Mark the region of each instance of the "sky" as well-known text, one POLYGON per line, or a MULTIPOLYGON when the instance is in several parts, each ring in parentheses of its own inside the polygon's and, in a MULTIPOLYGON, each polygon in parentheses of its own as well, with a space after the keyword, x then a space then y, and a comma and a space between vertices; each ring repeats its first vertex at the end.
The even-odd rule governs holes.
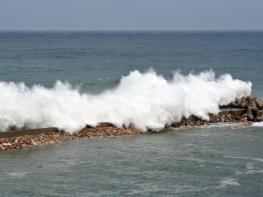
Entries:
POLYGON ((42 30, 46 31, 51 30, 59 31, 70 30, 105 31, 117 31, 122 30, 126 31, 133 30, 200 30, 263 30, 263 0, 0 0, 0 30, 19 30, 23 31, 32 30, 42 30))

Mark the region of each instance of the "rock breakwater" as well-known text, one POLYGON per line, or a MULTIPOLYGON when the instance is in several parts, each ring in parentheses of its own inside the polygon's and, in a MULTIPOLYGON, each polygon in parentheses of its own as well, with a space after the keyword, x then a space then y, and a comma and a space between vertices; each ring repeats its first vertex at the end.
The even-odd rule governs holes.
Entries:
POLYGON ((61 143, 69 141, 82 139, 87 138, 101 137, 120 136, 132 136, 139 135, 140 131, 136 129, 130 128, 118 128, 108 123, 103 123, 94 128, 88 127, 83 129, 77 133, 71 134, 61 131, 55 128, 38 129, 30 130, 13 131, 0 133, 0 151, 15 149, 25 148, 29 147, 42 145, 51 144, 61 143))
POLYGON ((249 126, 252 122, 258 122, 263 121, 263 99, 261 99, 256 97, 252 97, 248 96, 250 97, 244 97, 238 98, 233 102, 229 103, 229 104, 224 106, 220 106, 220 112, 217 114, 209 114, 209 120, 204 120, 200 118, 195 116, 191 116, 188 118, 183 118, 180 122, 167 126, 170 127, 192 127, 199 126, 207 124, 221 123, 228 122, 239 123, 237 122, 244 123, 249 126))
POLYGON ((246 120, 255 122, 258 121, 263 121, 263 99, 261 99, 256 97, 252 97, 248 96, 250 97, 244 97, 236 99, 235 101, 231 103, 227 106, 223 106, 226 108, 232 107, 233 108, 237 108, 244 109, 245 113, 241 114, 240 115, 242 120, 246 120))
MULTIPOLYGON (((87 138, 99 137, 120 136, 134 136, 143 133, 139 130, 134 128, 125 128, 127 127, 118 128, 110 123, 102 123, 94 127, 87 126, 78 132, 71 134, 66 132, 60 131, 56 128, 36 129, 29 129, 10 131, 4 132, 0 132, 0 151, 23 148, 42 145, 48 144, 52 144, 61 143, 69 141, 82 139, 87 138)), ((217 114, 209 114, 209 120, 204 120, 199 117, 193 116, 187 117, 189 118, 184 118, 179 122, 174 123, 166 126, 167 127, 174 127, 178 128, 183 127, 195 127, 208 124, 220 123, 224 122, 243 123, 249 126, 252 122, 263 121, 263 100, 255 97, 242 97, 235 100, 235 101, 224 106, 220 106, 220 112, 217 114)))

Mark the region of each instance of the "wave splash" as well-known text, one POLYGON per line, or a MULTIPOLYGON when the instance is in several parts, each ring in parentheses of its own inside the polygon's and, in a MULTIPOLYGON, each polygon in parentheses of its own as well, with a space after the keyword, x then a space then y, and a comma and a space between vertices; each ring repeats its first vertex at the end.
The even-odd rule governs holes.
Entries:
POLYGON ((250 96, 252 86, 251 82, 245 82, 237 79, 233 79, 231 75, 226 74, 216 78, 213 71, 207 71, 196 74, 191 73, 185 76, 175 71, 172 79, 166 79, 162 76, 158 74, 153 70, 143 73, 137 71, 133 71, 128 75, 121 78, 120 82, 115 88, 96 95, 81 92, 70 84, 57 81, 53 88, 48 89, 40 85, 35 85, 32 87, 27 87, 24 83, 4 82, 0 82, 0 130, 4 131, 13 126, 18 128, 25 127, 32 128, 57 127, 71 133, 83 128, 88 124, 94 126, 101 122, 110 122, 119 127, 131 125, 143 131, 149 129, 158 130, 162 129, 165 125, 180 121, 183 117, 188 117, 194 115, 203 119, 209 119, 208 113, 218 113, 219 109, 218 105, 228 104, 237 97, 250 96))

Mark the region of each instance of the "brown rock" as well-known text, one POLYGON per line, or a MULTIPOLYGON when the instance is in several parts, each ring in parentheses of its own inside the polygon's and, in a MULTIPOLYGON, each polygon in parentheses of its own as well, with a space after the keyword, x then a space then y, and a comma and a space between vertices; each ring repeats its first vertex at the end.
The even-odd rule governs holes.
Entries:
POLYGON ((255 113, 258 109, 256 103, 254 100, 249 100, 248 107, 247 105, 248 109, 252 109, 255 113))
POLYGON ((236 106, 239 107, 240 107, 241 103, 241 98, 236 98, 235 103, 236 106))
POLYGON ((263 115, 256 117, 256 120, 261 122, 262 120, 263 122, 263 115))
POLYGON ((112 127, 116 128, 116 126, 111 123, 107 122, 103 122, 99 124, 98 124, 96 128, 103 127, 112 127))
POLYGON ((256 113, 256 117, 258 117, 262 116, 262 110, 257 110, 256 113))
POLYGON ((246 100, 249 102, 252 102, 250 101, 254 100, 254 98, 250 96, 249 96, 245 98, 247 99, 246 100))
POLYGON ((247 105, 247 101, 246 97, 242 97, 241 100, 240 107, 245 108, 247 105))
POLYGON ((247 120, 253 121, 254 119, 254 117, 252 109, 249 108, 245 114, 244 113, 243 117, 247 117, 249 119, 247 120))
POLYGON ((0 146, 0 150, 5 150, 6 149, 1 143, 0 146))
POLYGON ((259 109, 262 109, 263 107, 263 100, 261 99, 256 98, 255 101, 256 104, 259 109))
POLYGON ((8 142, 4 143, 1 144, 4 146, 12 146, 12 144, 8 142))

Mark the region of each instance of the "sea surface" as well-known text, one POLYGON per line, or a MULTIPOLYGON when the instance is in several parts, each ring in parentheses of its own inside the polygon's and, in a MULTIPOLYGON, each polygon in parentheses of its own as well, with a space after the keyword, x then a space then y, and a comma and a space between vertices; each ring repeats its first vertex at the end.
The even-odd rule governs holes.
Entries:
MULTIPOLYGON (((17 150, 0 153, 0 196, 201 196, 247 196, 258 197, 263 196, 263 127, 249 127, 245 128, 238 125, 221 125, 219 126, 190 129, 170 129, 157 134, 128 137, 104 138, 84 140, 57 145, 51 145, 29 149, 17 150)), ((182 74, 203 72, 212 68, 217 76, 226 73, 231 74, 234 78, 253 82, 252 95, 263 97, 263 32, 258 31, 242 32, 232 32, 216 31, 214 32, 0 32, 0 81, 11 82, 24 82, 28 87, 37 84, 50 88, 58 80, 70 83, 78 87, 85 93, 96 94, 115 87, 123 76, 127 76, 131 71, 136 70, 144 72, 152 68, 159 74, 167 78, 172 77, 174 72, 180 70, 182 74)))

